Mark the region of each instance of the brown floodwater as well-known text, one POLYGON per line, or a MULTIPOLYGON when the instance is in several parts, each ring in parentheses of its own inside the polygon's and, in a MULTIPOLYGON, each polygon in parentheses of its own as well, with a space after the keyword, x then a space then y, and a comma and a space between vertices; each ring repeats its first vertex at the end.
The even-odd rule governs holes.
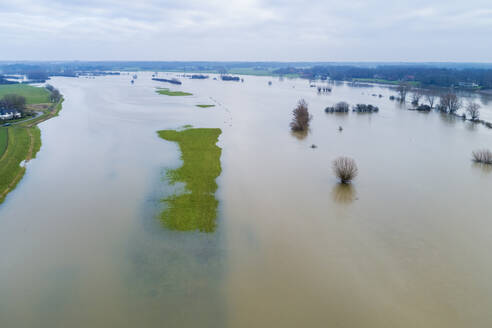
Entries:
MULTIPOLYGON (((60 116, 41 124, 43 146, 36 159, 28 164, 25 177, 0 207, 0 327, 307 327, 490 327, 492 323, 492 260, 488 253, 492 245, 492 169, 471 163, 471 150, 492 146, 492 130, 440 114, 413 112, 387 98, 394 92, 384 86, 354 87, 341 83, 334 85, 331 94, 318 94, 307 81, 245 76, 245 83, 182 79, 184 85, 170 88, 194 93, 189 97, 169 97, 155 94, 154 87, 168 85, 150 80, 152 73, 140 73, 134 85, 130 85, 131 75, 89 78, 54 78, 52 82, 66 97, 60 116), (222 128, 219 145, 222 149, 222 175, 217 179, 219 207, 216 230, 212 233, 169 231, 157 219, 164 206, 160 201, 176 189, 166 183, 165 171, 180 166, 178 145, 158 138, 155 131, 186 126, 222 128), (331 161, 342 154, 356 159, 360 173, 351 186, 339 186, 331 171, 331 161), (292 135, 288 127, 293 107, 300 98, 306 99, 314 119, 306 136, 292 135), (323 108, 343 99, 351 104, 370 103, 380 107, 379 114, 325 114, 323 108), (217 104, 212 108, 197 108, 195 104, 217 104)), ((475 97, 482 105, 482 118, 492 121, 492 104, 486 96, 462 95, 466 98, 475 97)))

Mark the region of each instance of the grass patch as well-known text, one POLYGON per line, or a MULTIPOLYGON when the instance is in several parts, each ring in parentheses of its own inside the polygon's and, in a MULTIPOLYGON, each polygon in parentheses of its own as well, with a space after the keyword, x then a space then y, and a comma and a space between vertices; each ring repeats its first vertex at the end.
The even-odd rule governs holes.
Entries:
POLYGON ((197 107, 204 108, 208 108, 215 107, 215 105, 211 104, 212 105, 208 104, 210 105, 204 104, 199 104, 195 106, 197 107))
POLYGON ((221 174, 221 166, 220 162, 221 150, 216 144, 221 133, 221 129, 195 128, 189 128, 184 130, 164 130, 158 131, 159 137, 172 142, 177 142, 180 148, 183 164, 180 168, 167 171, 167 176, 171 185, 178 182, 184 184, 184 192, 180 194, 174 194, 162 200, 167 203, 167 207, 160 217, 164 225, 171 230, 211 232, 215 231, 218 201, 214 196, 217 189, 216 178, 221 174))
POLYGON ((8 139, 8 129, 6 128, 0 128, 0 158, 1 158, 7 147, 8 139))
MULTIPOLYGON (((354 78, 351 80, 358 82, 374 83, 381 84, 397 85, 401 83, 401 81, 393 80, 378 79, 370 78, 354 78)), ((415 87, 420 85, 420 83, 415 81, 408 81, 407 83, 415 87)))
POLYGON ((189 93, 180 91, 171 91, 167 88, 158 88, 156 91, 158 94, 170 96, 191 96, 192 94, 193 93, 189 93))
POLYGON ((0 98, 7 94, 15 94, 26 97, 26 104, 50 103, 50 93, 47 89, 40 87, 36 87, 25 84, 11 84, 7 85, 0 85, 0 98))

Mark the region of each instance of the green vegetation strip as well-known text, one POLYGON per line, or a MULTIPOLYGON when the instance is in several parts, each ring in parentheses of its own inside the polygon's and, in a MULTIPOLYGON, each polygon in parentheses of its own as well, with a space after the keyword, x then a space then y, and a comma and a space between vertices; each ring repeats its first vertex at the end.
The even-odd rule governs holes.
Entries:
POLYGON ((184 192, 180 194, 174 194, 162 200, 167 203, 167 207, 160 216, 164 225, 171 230, 211 232, 215 231, 218 202, 214 195, 217 189, 216 178, 221 174, 221 166, 220 162, 221 150, 216 144, 221 133, 221 129, 195 128, 189 128, 180 131, 172 130, 157 131, 160 137, 168 141, 177 142, 180 148, 183 164, 180 168, 167 171, 167 176, 171 185, 179 182, 184 184, 184 192))
POLYGON ((16 94, 22 96, 26 98, 26 104, 50 103, 50 93, 47 89, 38 87, 31 86, 26 84, 11 84, 7 85, 0 85, 0 98, 7 94, 16 94))
POLYGON ((8 129, 6 128, 0 128, 0 158, 2 158, 2 156, 4 153, 7 147, 8 139, 8 129))
POLYGON ((158 94, 170 96, 189 96, 193 94, 191 93, 190 93, 179 91, 170 91, 169 89, 165 88, 158 88, 156 91, 158 94))
POLYGON ((215 107, 215 105, 200 104, 195 106, 197 107, 204 108, 208 108, 215 107))

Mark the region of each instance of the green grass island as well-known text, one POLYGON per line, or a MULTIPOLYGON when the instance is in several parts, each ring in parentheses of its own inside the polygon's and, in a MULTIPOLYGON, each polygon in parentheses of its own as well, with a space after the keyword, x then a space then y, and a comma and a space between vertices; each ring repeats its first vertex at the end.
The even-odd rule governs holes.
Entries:
POLYGON ((157 132, 160 138, 168 141, 175 142, 180 146, 182 166, 176 169, 167 169, 166 176, 171 185, 178 183, 184 184, 184 189, 182 193, 170 195, 162 200, 167 206, 160 215, 161 222, 169 229, 181 231, 215 232, 218 202, 215 196, 217 188, 216 178, 221 174, 221 148, 216 145, 222 129, 214 128, 193 128, 189 127, 178 130, 162 130, 157 132))
POLYGON ((163 95, 172 96, 190 96, 194 94, 186 92, 180 91, 172 91, 167 88, 157 88, 156 92, 159 94, 163 95))

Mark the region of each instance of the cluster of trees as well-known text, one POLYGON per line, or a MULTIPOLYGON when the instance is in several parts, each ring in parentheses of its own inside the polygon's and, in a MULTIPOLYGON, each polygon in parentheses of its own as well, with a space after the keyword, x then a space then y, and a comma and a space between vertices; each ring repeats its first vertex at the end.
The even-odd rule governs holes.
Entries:
POLYGON ((26 103, 26 98, 22 96, 15 94, 6 94, 0 100, 0 109, 9 110, 16 110, 22 113, 24 112, 26 103))
POLYGON ((58 102, 61 98, 62 96, 58 89, 54 88, 52 85, 48 84, 44 87, 49 91, 50 91, 50 98, 51 102, 58 102))
POLYGON ((353 112, 363 113, 367 113, 378 112, 379 110, 379 108, 370 104, 358 104, 353 107, 353 112))
POLYGON ((440 96, 439 101, 438 109, 439 111, 451 114, 456 114, 457 111, 462 108, 463 104, 461 100, 456 94, 452 93, 447 93, 440 96))
MULTIPOLYGON (((325 112, 328 113, 348 113, 350 108, 350 106, 347 102, 341 101, 343 102, 339 102, 333 106, 325 108, 325 112)), ((370 104, 357 104, 351 108, 353 112, 363 113, 367 113, 378 112, 379 108, 370 104)))
POLYGON ((221 74, 221 79, 224 81, 240 81, 240 78, 236 76, 222 75, 221 74))
POLYGON ((341 101, 343 102, 339 102, 333 106, 329 107, 326 107, 325 110, 326 113, 334 113, 332 112, 341 113, 345 113, 349 112, 349 105, 347 102, 341 101))
POLYGON ((177 79, 173 78, 173 79, 154 78, 152 78, 152 80, 161 82, 165 82, 173 84, 180 85, 183 83, 177 79))
POLYGON ((463 102, 459 96, 452 92, 439 93, 439 92, 433 89, 426 90, 419 88, 412 88, 410 84, 406 83, 400 83, 396 89, 398 97, 391 96, 390 99, 405 102, 408 93, 411 92, 411 103, 414 107, 414 109, 421 111, 429 111, 434 108, 441 112, 456 115, 457 112, 464 107, 466 113, 472 121, 478 121, 480 116, 480 105, 470 100, 467 104, 463 104, 463 102), (426 104, 420 103, 423 98, 428 103, 426 104))

